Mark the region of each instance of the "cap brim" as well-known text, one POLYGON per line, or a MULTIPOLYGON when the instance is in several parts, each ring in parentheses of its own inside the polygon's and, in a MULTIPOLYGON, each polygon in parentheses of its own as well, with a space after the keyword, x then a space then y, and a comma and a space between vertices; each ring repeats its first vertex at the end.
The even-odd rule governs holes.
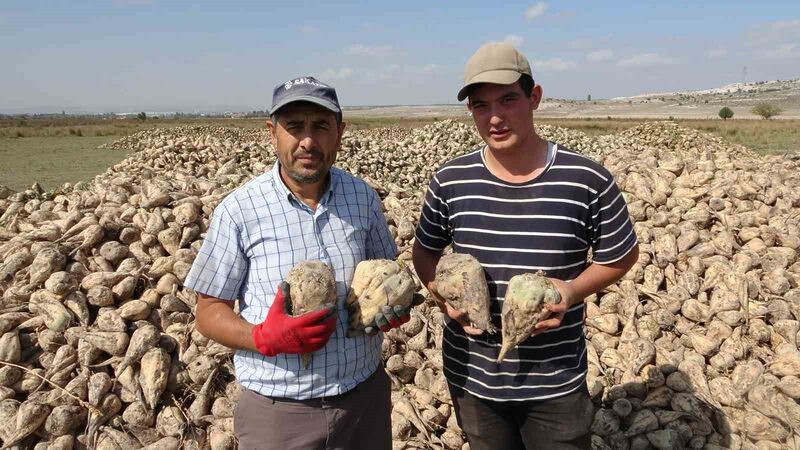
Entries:
POLYGON ((492 70, 479 73, 467 82, 459 91, 457 97, 458 101, 463 101, 468 95, 469 89, 476 84, 483 83, 487 83, 507 85, 514 83, 520 78, 522 74, 514 70, 492 70))
POLYGON ((303 95, 301 96, 293 97, 288 99, 273 106, 269 114, 272 115, 281 108, 291 103, 302 101, 313 103, 323 107, 331 111, 336 114, 341 114, 341 109, 331 102, 312 96, 307 96, 303 95))

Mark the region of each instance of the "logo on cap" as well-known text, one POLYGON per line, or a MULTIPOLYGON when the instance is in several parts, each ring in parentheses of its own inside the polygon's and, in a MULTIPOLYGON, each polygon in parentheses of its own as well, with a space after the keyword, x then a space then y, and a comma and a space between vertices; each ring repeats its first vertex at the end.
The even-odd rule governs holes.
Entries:
POLYGON ((292 80, 288 81, 283 85, 286 90, 292 89, 290 88, 295 85, 306 84, 321 87, 330 87, 322 83, 321 83, 312 77, 302 77, 292 80))

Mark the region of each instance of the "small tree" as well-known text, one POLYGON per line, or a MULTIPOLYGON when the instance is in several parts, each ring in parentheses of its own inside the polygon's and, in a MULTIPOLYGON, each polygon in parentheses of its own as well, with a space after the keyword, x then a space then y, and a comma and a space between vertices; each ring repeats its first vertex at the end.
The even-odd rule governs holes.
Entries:
POLYGON ((726 120, 733 117, 734 113, 728 106, 721 108, 718 113, 720 118, 724 120, 726 120))
POLYGON ((137 114, 137 119, 141 121, 145 121, 147 118, 146 114, 145 112, 141 112, 137 114))
POLYGON ((752 113, 759 115, 763 118, 767 120, 776 115, 780 114, 781 109, 774 105, 770 103, 758 103, 751 111, 752 113))
POLYGON ((591 94, 588 94, 587 97, 587 101, 591 101, 592 99, 592 98, 591 94))

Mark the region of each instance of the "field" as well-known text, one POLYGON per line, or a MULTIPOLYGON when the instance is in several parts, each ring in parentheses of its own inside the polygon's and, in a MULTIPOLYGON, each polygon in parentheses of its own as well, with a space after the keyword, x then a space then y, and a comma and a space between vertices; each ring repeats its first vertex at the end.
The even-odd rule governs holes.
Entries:
MULTIPOLYGON (((125 158, 127 152, 123 150, 99 150, 98 146, 139 131, 161 127, 169 128, 186 125, 215 125, 239 128, 259 128, 264 126, 265 118, 231 119, 218 118, 196 119, 114 120, 111 125, 109 120, 67 117, 63 119, 0 120, 0 183, 16 190, 28 187, 36 180, 46 189, 52 189, 65 182, 85 181, 125 158)), ((800 149, 800 119, 768 120, 739 119, 726 121, 707 119, 675 119, 680 125, 715 134, 731 142, 744 145, 762 154, 796 153, 800 149)), ((347 120, 349 129, 358 129, 395 126, 406 128, 420 127, 446 117, 470 124, 470 119, 461 108, 450 107, 418 114, 408 114, 409 108, 393 111, 385 115, 369 112, 353 111, 347 120)), ((645 119, 623 118, 602 119, 590 118, 550 118, 536 118, 537 123, 561 126, 580 131, 592 136, 614 133, 642 123, 645 119)))
MULTIPOLYGON (((747 119, 726 121, 707 119, 679 119, 674 121, 682 126, 692 128, 719 136, 732 143, 744 145, 762 154, 771 154, 794 153, 800 151, 800 120, 772 120, 768 121, 747 119)), ((541 119, 537 122, 561 126, 578 130, 593 136, 612 133, 620 131, 646 121, 641 119, 549 119, 541 119)))
POLYGON ((98 150, 97 146, 112 141, 116 137, 86 137, 67 136, 63 137, 34 137, 10 139, 0 137, 0 183, 16 190, 26 188, 36 181, 46 189, 52 189, 65 182, 73 182, 87 180, 125 158, 128 152, 116 150, 98 150))
MULTIPOLYGON (((267 169, 275 159, 264 144, 259 120, 193 121, 235 127, 189 127, 134 134, 110 145, 136 149, 135 157, 112 164, 131 150, 97 149, 96 146, 151 124, 60 123, 20 129, 30 137, 5 138, 17 151, 4 150, 5 173, 27 186, 34 179, 89 178, 93 172, 103 172, 80 189, 67 189, 57 196, 0 189, 0 296, 7 311, 0 315, 0 415, 16 416, 17 422, 28 425, 12 436, 0 426, 0 438, 6 447, 32 448, 68 412, 79 419, 67 424, 57 439, 87 447, 235 450, 233 411, 240 395, 229 348, 207 339, 195 329, 196 294, 183 286, 215 209, 230 192, 267 169), (99 390, 118 386, 103 396, 104 415, 89 414, 86 402, 52 408, 42 402, 64 401, 58 389, 22 373, 23 368, 80 394, 80 385, 99 390), (122 363, 104 363, 111 356, 127 355, 122 363), (25 413, 39 420, 20 422, 25 413)), ((565 353, 552 370, 573 370, 585 358, 585 383, 596 411, 591 427, 593 448, 800 449, 800 158, 763 157, 729 141, 746 139, 764 152, 797 151, 796 122, 682 120, 641 122, 639 119, 539 119, 539 133, 604 163, 624 197, 640 248, 639 258, 623 280, 585 300, 585 356, 565 353)), ((412 260, 412 247, 425 203, 419 200, 440 165, 482 142, 463 112, 456 121, 432 110, 401 120, 352 114, 352 132, 344 137, 337 166, 367 180, 378 192, 400 263, 412 260)), ((392 449, 466 450, 465 442, 447 391, 442 312, 430 301, 415 307, 410 321, 386 334, 380 350, 387 374, 392 379, 392 449)), ((536 375, 536 353, 511 352, 505 372, 536 375)), ((557 334, 543 336, 542 346, 568 345, 557 334)), ((495 327, 506 327, 494 302, 488 311, 495 327)), ((532 223, 516 222, 515 233, 530 234, 532 223)), ((575 182, 576 196, 593 190, 575 182)), ((496 365, 475 366, 490 374, 496 365)))

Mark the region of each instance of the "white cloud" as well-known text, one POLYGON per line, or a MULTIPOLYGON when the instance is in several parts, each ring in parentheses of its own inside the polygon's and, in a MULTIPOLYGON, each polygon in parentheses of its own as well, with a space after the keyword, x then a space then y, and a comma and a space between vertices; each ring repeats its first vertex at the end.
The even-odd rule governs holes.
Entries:
POLYGON ((504 42, 507 42, 518 48, 522 46, 524 43, 525 39, 522 37, 517 35, 509 34, 504 38, 504 42))
POLYGON ((770 26, 773 30, 794 30, 794 32, 800 32, 800 19, 796 19, 789 21, 779 21, 771 23, 770 26))
POLYGON ((587 49, 592 47, 594 43, 592 40, 586 39, 578 39, 571 41, 567 42, 567 46, 572 49, 587 49))
POLYGON ((747 33, 746 45, 751 46, 757 46, 765 44, 786 43, 789 41, 794 41, 800 39, 800 19, 796 19, 789 21, 779 21, 750 27, 747 33))
POLYGON ((613 58, 614 54, 613 50, 607 49, 602 49, 596 50, 587 53, 586 57, 587 61, 592 62, 602 62, 610 60, 613 58))
POLYGON ((356 44, 344 50, 346 54, 376 57, 384 57, 390 55, 392 52, 392 48, 388 46, 376 47, 369 47, 362 44, 356 44))
POLYGON ((577 63, 567 60, 560 58, 552 58, 545 60, 534 60, 532 65, 532 69, 535 74, 538 70, 544 71, 563 71, 572 69, 577 67, 577 63))
POLYGON ((800 57, 800 18, 795 20, 779 21, 753 26, 748 29, 745 45, 753 49, 759 54, 771 59, 792 59, 800 57))
POLYGON ((611 34, 602 37, 586 38, 577 39, 570 41, 566 42, 566 46, 572 49, 581 50, 588 50, 593 49, 604 46, 607 47, 612 38, 611 34))
POLYGON ((118 6, 149 6, 153 4, 155 0, 115 0, 114 3, 118 6))
POLYGON ((658 40, 670 44, 680 44, 685 43, 690 41, 690 39, 685 36, 681 36, 671 35, 670 36, 666 36, 658 40))
POLYGON ((677 63, 677 60, 659 55, 654 53, 646 53, 642 54, 638 54, 626 59, 620 60, 617 65, 624 67, 651 67, 672 65, 677 63))
POLYGON ((392 64, 368 70, 365 74, 365 78, 370 81, 381 81, 396 80, 407 77, 426 77, 436 72, 439 67, 435 64, 430 63, 419 65, 406 65, 392 64))
POLYGON ((397 64, 392 64, 383 68, 376 70, 367 71, 366 76, 368 80, 375 81, 386 81, 394 78, 401 73, 401 67, 397 64))
POLYGON ((321 73, 320 77, 321 81, 330 80, 344 80, 350 78, 354 73, 353 69, 348 67, 344 67, 337 70, 331 68, 327 69, 321 73))
POLYGON ((361 28, 365 30, 373 30, 378 28, 378 25, 373 22, 368 21, 363 23, 362 22, 361 28))
POLYGON ((800 44, 794 43, 787 43, 789 44, 784 44, 775 49, 767 51, 765 54, 766 57, 776 59, 786 59, 800 57, 800 44))
POLYGON ((409 66, 405 69, 408 73, 421 74, 429 74, 435 71, 438 65, 431 63, 420 66, 409 66))
POLYGON ((724 57, 728 55, 728 50, 725 48, 719 47, 721 48, 712 49, 706 52, 706 56, 710 59, 719 59, 724 57))
POLYGON ((312 26, 308 25, 303 25, 301 28, 301 32, 305 34, 311 34, 315 33, 319 31, 318 29, 312 26))
POLYGON ((534 19, 540 16, 545 12, 547 8, 547 4, 544 2, 539 2, 534 5, 530 7, 526 10, 524 14, 525 18, 529 21, 534 19))
POLYGON ((592 41, 588 39, 574 39, 576 40, 567 42, 567 47, 577 50, 585 50, 592 47, 592 41))
POLYGON ((577 16, 578 12, 575 10, 569 9, 571 10, 566 10, 557 12, 553 14, 554 17, 559 18, 571 18, 577 16))

